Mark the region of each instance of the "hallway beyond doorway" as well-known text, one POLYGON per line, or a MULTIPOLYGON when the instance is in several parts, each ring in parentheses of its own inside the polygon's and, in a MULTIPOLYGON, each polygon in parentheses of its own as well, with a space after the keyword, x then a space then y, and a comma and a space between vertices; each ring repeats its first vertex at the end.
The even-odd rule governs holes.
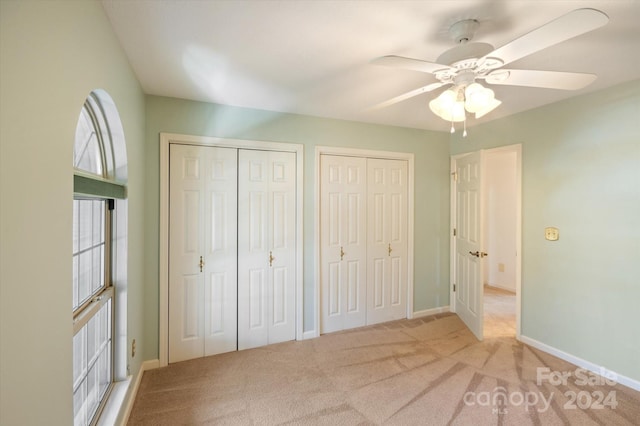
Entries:
POLYGON ((515 337, 516 333, 516 294, 512 292, 495 287, 484 285, 484 338, 509 337, 515 337))

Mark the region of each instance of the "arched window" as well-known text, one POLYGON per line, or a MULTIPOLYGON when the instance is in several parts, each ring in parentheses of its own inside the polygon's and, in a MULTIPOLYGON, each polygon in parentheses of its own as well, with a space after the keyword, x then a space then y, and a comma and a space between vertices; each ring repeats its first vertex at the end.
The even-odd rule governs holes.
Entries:
POLYGON ((126 315, 119 305, 125 305, 121 301, 126 295, 116 297, 117 286, 126 284, 126 261, 116 264, 119 248, 114 242, 123 237, 126 241, 126 208, 122 208, 126 195, 126 155, 122 128, 114 102, 105 91, 95 90, 88 96, 81 110, 76 129, 73 160, 74 172, 73 229, 73 293, 72 308, 74 336, 73 341, 73 401, 75 425, 90 425, 96 420, 105 404, 115 381, 123 376, 122 367, 126 360, 126 336, 123 341, 115 338, 114 327, 121 331, 126 315))

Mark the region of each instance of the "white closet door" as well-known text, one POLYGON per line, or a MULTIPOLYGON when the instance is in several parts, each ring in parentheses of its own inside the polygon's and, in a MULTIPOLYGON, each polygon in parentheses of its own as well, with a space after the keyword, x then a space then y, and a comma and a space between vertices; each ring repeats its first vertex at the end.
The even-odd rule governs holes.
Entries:
POLYGON ((407 200, 408 193, 407 172, 408 166, 405 160, 367 159, 368 204, 367 213, 368 232, 367 255, 367 325, 406 317, 407 289, 407 200))
POLYGON ((321 295, 322 323, 321 332, 324 333, 362 326, 366 324, 366 196, 367 192, 366 179, 366 158, 326 155, 322 155, 320 159, 321 189, 320 201, 321 229, 321 295))
POLYGON ((295 281, 296 179, 296 153, 240 149, 238 155, 238 308, 238 349, 245 349, 295 339, 295 281))
POLYGON ((235 149, 172 144, 170 148, 170 179, 169 306, 169 363, 198 357, 236 350, 237 335, 236 262, 237 153, 235 149))

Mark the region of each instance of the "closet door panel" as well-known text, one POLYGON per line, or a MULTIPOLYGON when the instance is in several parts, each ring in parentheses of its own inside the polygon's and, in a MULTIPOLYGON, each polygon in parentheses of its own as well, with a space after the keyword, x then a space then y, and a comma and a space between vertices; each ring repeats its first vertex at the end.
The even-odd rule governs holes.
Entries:
POLYGON ((321 199, 320 203, 321 231, 321 332, 325 333, 364 325, 366 320, 366 302, 365 298, 366 280, 366 164, 365 158, 321 155, 321 199))
POLYGON ((238 173, 238 348, 243 349, 290 340, 295 338, 295 213, 295 153, 249 150, 239 150, 238 173))
POLYGON ((205 254, 203 259, 204 291, 204 330, 205 336, 204 355, 207 356, 237 350, 237 344, 237 241, 236 237, 237 219, 237 150, 229 148, 211 147, 200 147, 206 154, 205 184, 206 198, 204 221, 205 254))
POLYGON ((368 252, 367 260, 368 274, 372 276, 367 289, 367 324, 373 324, 406 317, 407 283, 406 271, 407 267, 407 162, 402 160, 367 159, 368 192, 368 252))
POLYGON ((169 240, 169 361, 174 362, 229 351, 236 350, 236 245, 235 241, 236 195, 236 149, 182 145, 175 144, 170 146, 170 204, 169 213, 170 227, 169 240))
POLYGON ((271 259, 269 270, 269 295, 270 311, 268 337, 268 343, 272 344, 295 339, 296 318, 295 313, 296 290, 295 286, 296 264, 296 154, 289 152, 277 152, 271 151, 268 157, 270 174, 269 191, 269 247, 271 259))
POLYGON ((202 356, 204 340, 202 324, 203 307, 201 303, 203 279, 198 269, 198 261, 202 244, 201 234, 203 209, 201 207, 203 195, 202 160, 197 149, 184 149, 184 147, 172 147, 170 154, 172 170, 170 182, 171 197, 174 201, 170 207, 171 230, 170 237, 170 258, 173 266, 170 270, 169 294, 170 312, 169 320, 170 358, 171 362, 202 356))
MULTIPOLYGON (((268 275, 269 261, 269 251, 267 245, 268 202, 267 159, 258 155, 250 156, 246 154, 250 151, 240 151, 238 162, 238 349, 240 350, 268 344, 268 329, 269 305, 267 299, 269 291, 268 275)), ((257 154, 264 154, 261 150, 257 154)))

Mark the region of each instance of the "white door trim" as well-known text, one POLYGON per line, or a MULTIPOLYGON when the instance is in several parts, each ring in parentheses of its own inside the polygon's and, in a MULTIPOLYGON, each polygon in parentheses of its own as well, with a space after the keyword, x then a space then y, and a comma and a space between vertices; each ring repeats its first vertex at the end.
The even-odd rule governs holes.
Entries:
POLYGON ((345 147, 315 146, 315 205, 314 214, 315 218, 314 231, 315 247, 314 264, 314 306, 316 315, 315 320, 315 330, 305 333, 305 338, 316 337, 320 335, 321 314, 320 301, 320 270, 321 266, 320 259, 320 194, 320 155, 335 155, 385 159, 406 160, 408 164, 407 213, 407 241, 408 245, 407 260, 407 319, 413 318, 414 278, 414 153, 408 153, 349 148, 345 147))
MULTIPOLYGON (((516 339, 520 341, 521 331, 521 301, 522 261, 522 144, 515 144, 484 150, 486 153, 509 152, 516 152, 516 245, 517 251, 516 264, 516 339)), ((455 253, 456 248, 453 233, 453 224, 455 224, 456 205, 455 194, 456 187, 453 177, 450 181, 450 275, 451 279, 450 286, 450 312, 456 312, 455 296, 453 290, 453 279, 455 276, 455 253)), ((455 170, 456 160, 470 153, 471 152, 467 152, 451 156, 450 168, 452 174, 455 170)))
POLYGON ((159 248, 159 359, 159 367, 168 366, 168 287, 169 251, 168 247, 169 227, 169 146, 173 143, 180 144, 223 147, 292 152, 296 153, 296 290, 296 340, 303 340, 303 320, 304 316, 303 291, 303 209, 304 145, 298 144, 234 139, 167 133, 160 133, 160 215, 159 248))

